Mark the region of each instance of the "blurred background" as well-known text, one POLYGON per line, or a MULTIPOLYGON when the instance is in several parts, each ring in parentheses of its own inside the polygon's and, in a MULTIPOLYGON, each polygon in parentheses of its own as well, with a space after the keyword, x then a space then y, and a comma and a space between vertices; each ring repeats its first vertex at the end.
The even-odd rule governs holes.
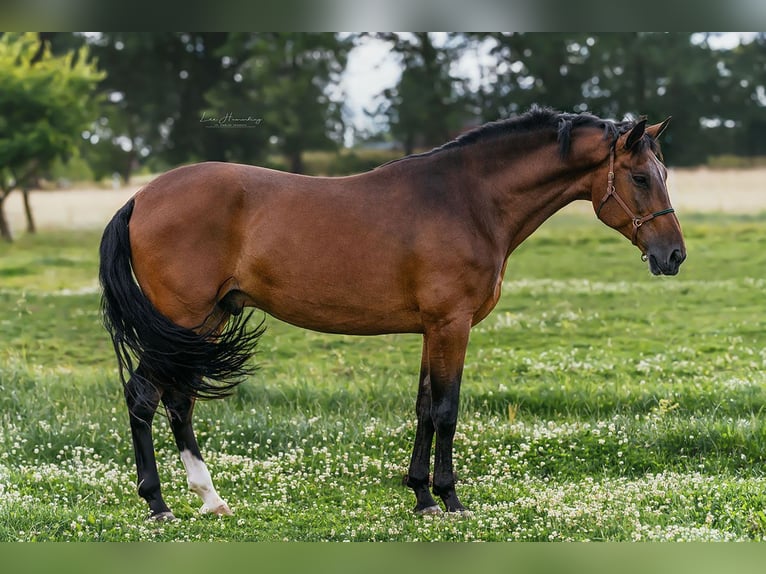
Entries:
POLYGON ((13 234, 5 212, 6 198, 17 196, 13 209, 23 211, 28 231, 35 231, 34 203, 29 200, 31 190, 77 188, 85 184, 112 190, 136 185, 151 175, 184 163, 211 160, 242 162, 313 175, 340 175, 367 170, 391 158, 437 146, 480 124, 522 112, 536 104, 572 112, 586 111, 615 120, 646 114, 653 123, 673 115, 672 129, 663 137, 663 151, 670 167, 751 168, 766 164, 766 33, 244 33, 240 32, 64 33, 6 33, 0 39, 0 233, 8 240, 13 234))

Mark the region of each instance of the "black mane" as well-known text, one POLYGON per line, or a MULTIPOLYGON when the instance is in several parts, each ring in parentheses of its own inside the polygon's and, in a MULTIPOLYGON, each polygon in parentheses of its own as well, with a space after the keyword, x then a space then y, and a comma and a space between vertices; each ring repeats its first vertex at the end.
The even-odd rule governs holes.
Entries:
MULTIPOLYGON (((380 167, 412 158, 428 157, 446 151, 462 148, 477 143, 514 134, 522 134, 547 129, 556 130, 562 158, 566 157, 570 151, 572 129, 583 127, 595 127, 603 130, 605 140, 611 139, 613 142, 620 135, 628 131, 635 125, 634 121, 617 122, 603 119, 589 113, 562 113, 546 107, 534 107, 522 114, 511 118, 490 122, 471 130, 444 144, 429 151, 410 155, 384 163, 380 167)), ((655 145, 653 141, 650 144, 655 151, 655 145)))

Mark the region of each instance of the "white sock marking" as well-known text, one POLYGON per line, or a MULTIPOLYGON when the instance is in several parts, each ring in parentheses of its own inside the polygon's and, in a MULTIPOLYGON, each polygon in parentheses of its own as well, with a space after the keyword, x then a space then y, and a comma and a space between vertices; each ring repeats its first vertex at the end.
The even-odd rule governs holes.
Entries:
POLYGON ((220 498, 213 485, 210 474, 205 463, 194 455, 191 451, 184 450, 179 453, 187 473, 187 478, 189 489, 197 494, 203 500, 203 506, 200 512, 214 512, 218 514, 229 514, 231 513, 225 501, 220 498))

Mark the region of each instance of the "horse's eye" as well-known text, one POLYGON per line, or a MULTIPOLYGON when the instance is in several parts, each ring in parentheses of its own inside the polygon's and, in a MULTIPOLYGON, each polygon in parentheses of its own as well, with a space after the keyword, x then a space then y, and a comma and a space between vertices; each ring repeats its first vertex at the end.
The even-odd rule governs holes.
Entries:
POLYGON ((639 187, 648 188, 649 184, 649 179, 646 175, 640 174, 631 174, 631 177, 635 185, 639 187))

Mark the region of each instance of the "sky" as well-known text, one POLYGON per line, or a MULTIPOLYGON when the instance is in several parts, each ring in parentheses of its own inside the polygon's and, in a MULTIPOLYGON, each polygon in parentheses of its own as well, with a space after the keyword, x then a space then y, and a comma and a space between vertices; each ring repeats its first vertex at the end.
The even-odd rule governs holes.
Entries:
POLYGON ((349 55, 346 69, 341 82, 341 88, 345 94, 345 103, 350 115, 350 119, 358 129, 370 129, 375 125, 366 115, 363 110, 373 108, 375 104, 375 97, 384 90, 394 86, 398 80, 401 72, 399 65, 395 57, 390 54, 388 43, 368 37, 361 45, 354 48, 349 55))

